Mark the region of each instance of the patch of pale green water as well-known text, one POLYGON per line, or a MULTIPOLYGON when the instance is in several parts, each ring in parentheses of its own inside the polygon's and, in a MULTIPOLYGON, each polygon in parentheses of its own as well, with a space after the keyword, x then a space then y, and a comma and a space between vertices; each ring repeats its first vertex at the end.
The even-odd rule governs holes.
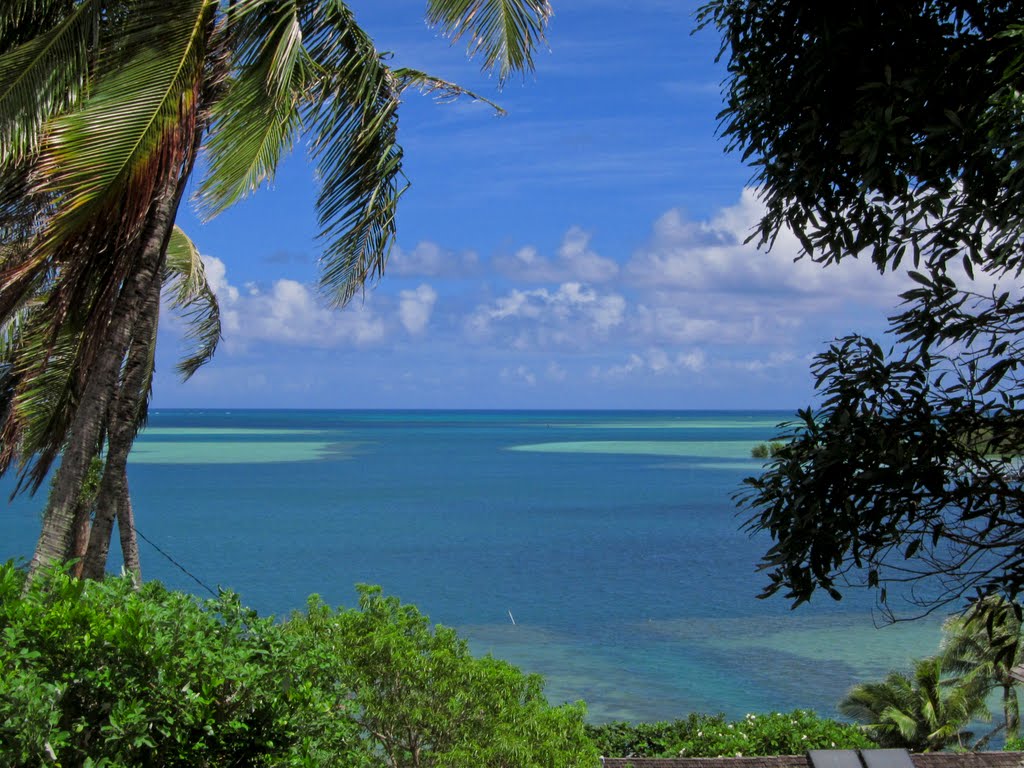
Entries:
POLYGON ((678 468, 682 467, 702 469, 740 471, 757 473, 763 466, 763 462, 754 460, 747 461, 719 462, 703 462, 689 465, 677 464, 670 468, 678 468))
POLYGON ((913 660, 933 655, 939 650, 942 619, 930 617, 880 626, 869 614, 825 616, 811 612, 806 619, 796 614, 782 617, 761 617, 718 619, 706 618, 648 622, 636 626, 638 630, 669 637, 681 643, 712 645, 722 650, 735 652, 738 658, 756 652, 758 657, 775 653, 787 656, 790 663, 801 662, 817 667, 830 665, 847 667, 861 681, 880 679, 893 670, 911 671, 913 660))
POLYGON ((721 706, 716 697, 708 697, 707 692, 717 690, 714 680, 701 680, 704 671, 697 666, 681 662, 672 669, 656 668, 653 677, 646 660, 625 658, 613 649, 581 645, 580 637, 522 624, 503 623, 459 627, 460 634, 468 638, 471 651, 476 655, 488 654, 511 663, 525 672, 541 674, 545 680, 544 695, 552 705, 583 700, 587 705, 587 721, 597 723, 615 720, 650 721, 665 719, 664 710, 670 705, 683 716, 692 711, 716 711, 721 706))
POLYGON ((697 419, 679 418, 677 419, 602 421, 558 424, 559 426, 571 429, 703 429, 739 429, 756 428, 775 429, 783 419, 750 419, 746 420, 725 418, 719 419, 697 419))
POLYGON ((321 434, 324 430, 302 429, 281 429, 214 427, 207 428, 197 427, 148 427, 140 433, 141 437, 152 437, 157 438, 171 436, 197 436, 201 437, 210 436, 241 436, 298 435, 321 434))
POLYGON ((568 453, 666 456, 733 459, 748 458, 752 448, 758 444, 756 441, 566 441, 510 446, 508 450, 549 453, 568 453))
POLYGON ((129 457, 129 462, 141 464, 254 464, 315 461, 329 456, 333 458, 347 458, 356 454, 359 444, 316 441, 223 441, 214 442, 194 441, 178 442, 149 440, 135 443, 129 457))

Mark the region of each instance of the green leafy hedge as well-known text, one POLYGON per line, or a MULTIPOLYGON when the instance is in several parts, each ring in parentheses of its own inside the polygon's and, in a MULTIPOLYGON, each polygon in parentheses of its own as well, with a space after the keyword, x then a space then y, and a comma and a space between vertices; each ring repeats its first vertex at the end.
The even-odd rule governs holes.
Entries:
POLYGON ((344 766, 354 768, 381 766, 593 766, 596 755, 583 730, 583 704, 550 707, 544 698, 540 679, 490 657, 474 658, 453 630, 432 626, 417 610, 370 587, 361 588, 359 609, 333 611, 314 597, 306 610, 279 624, 243 607, 233 593, 205 601, 149 583, 136 592, 127 578, 81 583, 58 571, 41 578, 23 595, 24 575, 10 564, 0 567, 0 766, 344 766))
POLYGON ((856 726, 819 717, 811 711, 797 710, 789 713, 749 714, 740 721, 727 721, 723 715, 691 714, 688 718, 667 722, 633 724, 626 722, 614 722, 596 726, 587 726, 587 731, 601 755, 628 757, 676 757, 762 756, 802 754, 810 749, 842 749, 869 748, 875 746, 856 726))

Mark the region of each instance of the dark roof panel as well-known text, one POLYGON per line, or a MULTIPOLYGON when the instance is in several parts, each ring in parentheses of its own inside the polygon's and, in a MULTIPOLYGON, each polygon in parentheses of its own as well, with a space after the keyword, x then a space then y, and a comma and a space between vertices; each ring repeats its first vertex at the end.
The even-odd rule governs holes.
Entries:
POLYGON ((916 768, 907 749, 866 749, 859 752, 866 768, 916 768))
POLYGON ((807 754, 812 768, 863 768, 860 758, 856 750, 848 749, 835 749, 833 750, 810 750, 807 754))
MULTIPOLYGON (((604 768, 813 768, 807 754, 800 755, 760 757, 674 758, 601 758, 604 768)), ((941 753, 936 752, 909 755, 914 768, 1024 768, 1024 753, 1013 752, 941 753)))

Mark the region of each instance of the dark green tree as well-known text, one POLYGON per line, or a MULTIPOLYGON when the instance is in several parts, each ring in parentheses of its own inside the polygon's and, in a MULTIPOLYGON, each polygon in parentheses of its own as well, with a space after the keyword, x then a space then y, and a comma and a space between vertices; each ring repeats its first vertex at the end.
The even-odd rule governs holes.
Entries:
POLYGON ((907 267, 916 283, 890 321, 891 338, 884 343, 854 334, 835 341, 812 364, 821 406, 805 410, 777 436, 788 445, 739 497, 751 530, 767 532, 774 541, 760 564, 770 577, 763 595, 781 593, 798 605, 821 588, 837 599, 849 584, 876 587, 883 605, 892 585, 927 610, 973 593, 1016 596, 1024 586, 1024 489, 1021 482, 1024 301, 1012 286, 1024 265, 1024 140, 1019 129, 1024 111, 1024 7, 1019 1, 865 0, 826 5, 808 0, 713 0, 702 8, 701 21, 720 30, 728 73, 720 128, 729 145, 751 164, 766 212, 753 237, 769 248, 781 230, 793 231, 805 257, 825 266, 849 258, 869 258, 881 272, 907 267))
POLYGON ((433 625, 415 607, 383 594, 379 587, 360 586, 359 608, 335 612, 313 598, 306 614, 296 614, 282 628, 307 667, 295 670, 300 679, 329 680, 346 693, 347 708, 334 715, 355 727, 365 751, 376 758, 371 764, 385 768, 546 768, 595 765, 597 753, 584 728, 585 707, 582 702, 551 707, 544 697, 541 676, 524 674, 511 664, 488 656, 473 658, 466 642, 448 627, 433 625))

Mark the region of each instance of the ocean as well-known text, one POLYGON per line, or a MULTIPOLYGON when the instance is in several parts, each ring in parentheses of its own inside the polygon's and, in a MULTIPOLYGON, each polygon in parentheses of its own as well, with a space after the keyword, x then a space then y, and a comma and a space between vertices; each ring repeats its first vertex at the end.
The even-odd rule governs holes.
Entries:
MULTIPOLYGON (((753 445, 771 438, 788 412, 236 411, 156 410, 133 450, 129 471, 145 578, 204 595, 205 587, 234 589, 253 609, 281 616, 302 608, 311 592, 333 605, 353 605, 356 583, 378 584, 469 639, 473 652, 492 654, 544 675, 550 701, 585 700, 591 721, 673 719, 698 711, 741 717, 747 713, 809 709, 835 716, 837 702, 853 683, 876 679, 938 649, 940 617, 882 627, 871 594, 852 591, 838 604, 823 594, 793 612, 783 598, 756 599, 765 579, 754 567, 769 541, 746 533, 732 497, 762 464, 749 456, 753 445)), ((0 510, 0 559, 31 557, 45 491, 37 499, 18 498, 0 510)), ((114 545, 110 566, 118 568, 120 552, 114 545)), ((0 488, 7 495, 14 484, 7 477, 0 488)))

